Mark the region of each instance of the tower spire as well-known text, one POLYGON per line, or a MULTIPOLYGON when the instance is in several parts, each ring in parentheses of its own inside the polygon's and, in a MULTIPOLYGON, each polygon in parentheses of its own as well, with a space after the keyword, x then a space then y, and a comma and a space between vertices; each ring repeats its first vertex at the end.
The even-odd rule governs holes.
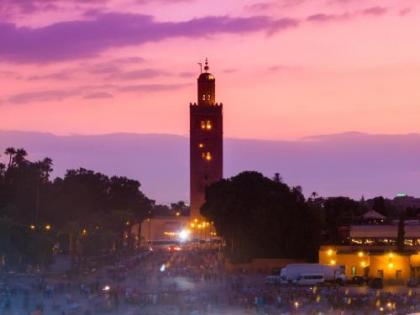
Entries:
POLYGON ((204 69, 206 73, 207 73, 209 69, 208 63, 208 59, 207 57, 205 61, 205 65, 204 69))

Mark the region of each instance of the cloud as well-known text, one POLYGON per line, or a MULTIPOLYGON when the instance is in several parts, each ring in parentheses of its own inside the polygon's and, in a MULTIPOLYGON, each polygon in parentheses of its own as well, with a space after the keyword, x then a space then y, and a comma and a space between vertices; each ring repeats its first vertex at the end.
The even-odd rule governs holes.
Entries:
POLYGON ((0 16, 10 17, 18 14, 23 15, 27 15, 32 14, 36 12, 54 11, 59 10, 65 6, 73 5, 76 8, 82 7, 83 8, 94 6, 102 5, 108 2, 108 0, 0 0, 0 16))
POLYGON ((381 16, 386 14, 387 12, 388 14, 388 8, 384 7, 376 6, 375 7, 371 7, 363 10, 362 9, 361 14, 369 16, 381 16))
POLYGON ((180 37, 194 38, 205 37, 223 33, 238 34, 261 31, 271 33, 299 26, 298 20, 288 18, 274 19, 264 16, 245 17, 213 16, 198 18, 182 22, 157 22, 151 16, 135 14, 109 13, 96 16, 89 20, 80 20, 56 23, 48 26, 36 28, 19 27, 11 23, 0 23, 0 37, 2 42, 0 48, 0 60, 24 63, 44 63, 78 59, 96 56, 107 49, 132 45, 139 45, 171 38, 180 37))
POLYGON ((98 92, 94 93, 88 94, 83 97, 85 99, 109 99, 115 97, 111 94, 106 92, 98 92))
POLYGON ((71 75, 70 71, 64 71, 66 70, 58 72, 57 72, 44 75, 34 75, 27 78, 30 81, 49 80, 62 81, 66 81, 71 79, 72 77, 72 73, 71 75))
POLYGON ((178 76, 184 78, 190 78, 196 76, 197 76, 197 72, 182 72, 178 73, 178 76))
POLYGON ((305 21, 312 22, 323 23, 330 22, 334 22, 348 20, 362 16, 370 16, 379 17, 384 15, 389 12, 389 8, 376 6, 365 9, 357 11, 350 12, 346 12, 341 14, 328 14, 320 13, 308 16, 305 21))
POLYGON ((399 15, 401 16, 405 16, 411 13, 412 12, 412 8, 406 7, 408 8, 405 8, 399 11, 399 15))
POLYGON ((126 71, 116 72, 109 76, 109 79, 128 80, 146 79, 150 79, 165 75, 169 75, 169 73, 168 72, 156 69, 152 69, 148 68, 149 69, 143 69, 131 71, 126 71))
POLYGON ((348 19, 352 16, 351 15, 346 13, 342 14, 328 14, 321 13, 317 14, 311 15, 306 18, 307 21, 312 22, 330 22, 339 21, 343 20, 348 19))
POLYGON ((69 98, 76 97, 82 97, 85 99, 99 99, 114 98, 112 92, 127 93, 153 93, 157 92, 177 90, 191 85, 190 83, 168 84, 157 84, 116 85, 112 84, 96 85, 88 85, 65 89, 45 90, 30 92, 24 92, 15 94, 8 97, 4 100, 4 103, 15 105, 21 105, 36 102, 41 102, 62 101, 69 98))
POLYGON ((44 90, 46 91, 32 92, 15 94, 8 98, 7 102, 10 103, 19 105, 20 104, 24 104, 34 102, 56 101, 60 101, 67 98, 75 96, 79 94, 77 91, 73 90, 44 90))
POLYGON ((271 11, 280 8, 284 9, 285 8, 295 7, 303 4, 307 1, 305 0, 278 0, 274 1, 271 1, 259 2, 247 5, 243 8, 247 11, 253 12, 257 11, 261 12, 266 11, 271 11))
POLYGON ((288 73, 302 71, 307 69, 300 66, 288 65, 274 65, 266 69, 270 72, 275 73, 288 73))
POLYGON ((118 88, 118 91, 123 92, 156 92, 174 90, 180 89, 190 85, 192 84, 139 84, 137 85, 132 85, 122 86, 118 88))
POLYGON ((273 9, 277 7, 278 7, 278 3, 274 2, 260 2, 256 3, 245 6, 245 10, 253 12, 258 11, 265 11, 273 9))
POLYGON ((140 5, 144 5, 152 3, 154 3, 158 2, 162 4, 175 4, 193 2, 197 0, 136 0, 135 3, 140 5))

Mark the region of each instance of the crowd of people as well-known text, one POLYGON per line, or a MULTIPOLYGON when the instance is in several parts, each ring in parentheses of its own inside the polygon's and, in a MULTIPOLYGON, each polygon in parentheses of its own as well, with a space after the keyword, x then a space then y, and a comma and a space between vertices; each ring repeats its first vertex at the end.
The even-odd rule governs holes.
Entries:
POLYGON ((392 293, 385 290, 359 289, 337 286, 303 287, 268 285, 263 282, 264 275, 246 272, 236 273, 226 273, 222 252, 218 248, 185 246, 169 250, 165 248, 144 251, 136 256, 120 260, 91 274, 71 279, 54 276, 45 277, 25 275, 11 275, 3 276, 0 282, 0 314, 9 315, 90 315, 95 314, 126 315, 225 315, 258 314, 270 315, 285 314, 409 314, 420 310, 420 295, 413 289, 398 290, 392 293))

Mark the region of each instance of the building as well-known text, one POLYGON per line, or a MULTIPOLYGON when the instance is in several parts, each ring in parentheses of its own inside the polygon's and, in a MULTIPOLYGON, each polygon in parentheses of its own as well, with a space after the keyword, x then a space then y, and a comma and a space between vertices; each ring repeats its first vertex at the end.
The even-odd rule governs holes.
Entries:
MULTIPOLYGON (((343 266, 347 277, 362 276, 372 278, 381 277, 385 282, 393 284, 404 284, 411 278, 415 278, 420 279, 420 225, 418 221, 408 221, 405 226, 404 245, 405 243, 404 251, 400 252, 397 249, 398 227, 398 222, 391 222, 380 224, 366 224, 350 225, 347 243, 344 245, 329 245, 321 246, 319 253, 319 261, 321 264, 338 265, 343 266)), ((381 220, 380 216, 375 216, 375 219, 381 220)), ((368 215, 372 216, 373 212, 368 215)))
POLYGON ((209 71, 208 61, 206 59, 204 70, 197 79, 197 103, 190 103, 190 196, 191 220, 201 220, 200 209, 205 200, 205 188, 210 184, 219 181, 223 176, 223 117, 222 113, 223 105, 216 103, 215 84, 215 78, 209 71))
POLYGON ((366 247, 360 246, 338 246, 322 246, 319 252, 319 262, 322 264, 343 266, 348 280, 355 276, 359 276, 371 278, 382 278, 385 283, 394 284, 406 284, 410 278, 420 279, 420 255, 418 251, 413 249, 402 252, 397 252, 395 246, 366 247))
POLYGON ((150 218, 142 222, 140 228, 141 240, 146 243, 178 241, 183 234, 188 233, 189 239, 204 240, 213 239, 217 236, 211 223, 204 220, 200 214, 200 208, 203 204, 205 200, 205 190, 206 186, 221 179, 223 175, 223 128, 222 111, 223 105, 216 103, 215 88, 215 78, 209 71, 208 61, 206 59, 204 70, 199 76, 197 80, 197 103, 190 103, 190 210, 190 216, 156 217, 150 218))
POLYGON ((179 233, 187 229, 189 224, 189 217, 183 216, 176 216, 172 217, 163 216, 159 217, 156 217, 149 219, 144 220, 141 225, 141 237, 143 241, 147 243, 158 242, 164 242, 179 241, 179 233))

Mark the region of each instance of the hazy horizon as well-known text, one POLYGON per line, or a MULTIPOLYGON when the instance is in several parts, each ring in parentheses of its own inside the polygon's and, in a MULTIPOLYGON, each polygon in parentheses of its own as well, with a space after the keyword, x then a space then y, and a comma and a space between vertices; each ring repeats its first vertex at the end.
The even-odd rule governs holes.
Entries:
MULTIPOLYGON (((307 196, 315 191, 323 197, 343 195, 358 199, 363 195, 368 198, 380 195, 392 198, 398 193, 403 192, 415 196, 420 196, 417 189, 420 185, 420 134, 390 135, 372 135, 355 132, 317 136, 293 141, 225 138, 224 142, 225 150, 225 177, 230 177, 244 170, 256 170, 271 178, 276 172, 280 173, 286 183, 293 186, 300 185, 307 196)), ((179 200, 189 201, 189 140, 187 136, 162 134, 151 134, 119 133, 99 135, 76 135, 58 136, 51 133, 15 131, 4 131, 0 132, 0 153, 8 146, 23 147, 30 153, 29 159, 38 159, 48 156, 54 160, 54 176, 62 176, 66 169, 82 167, 112 175, 125 176, 139 180, 142 184, 142 188, 147 195, 161 203, 167 203, 179 200)))

